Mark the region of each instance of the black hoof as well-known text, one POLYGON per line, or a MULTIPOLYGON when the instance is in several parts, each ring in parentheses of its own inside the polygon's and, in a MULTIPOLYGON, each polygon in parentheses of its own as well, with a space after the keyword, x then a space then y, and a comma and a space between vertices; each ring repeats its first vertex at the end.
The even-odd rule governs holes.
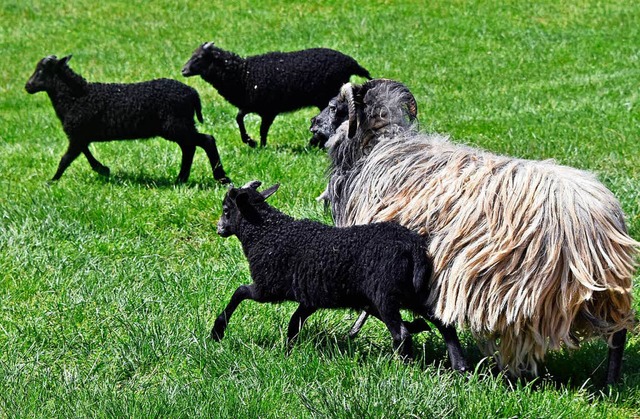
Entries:
POLYGON ((247 145, 252 148, 256 148, 257 146, 257 142, 254 140, 250 138, 246 141, 246 143, 247 145))
POLYGON ((109 177, 110 175, 110 170, 108 167, 104 166, 103 166, 95 169, 95 170, 98 174, 102 176, 109 177))
POLYGON ((216 327, 214 327, 211 331, 210 335, 210 339, 214 341, 218 342, 222 340, 224 336, 224 331, 222 330, 216 330, 216 327))

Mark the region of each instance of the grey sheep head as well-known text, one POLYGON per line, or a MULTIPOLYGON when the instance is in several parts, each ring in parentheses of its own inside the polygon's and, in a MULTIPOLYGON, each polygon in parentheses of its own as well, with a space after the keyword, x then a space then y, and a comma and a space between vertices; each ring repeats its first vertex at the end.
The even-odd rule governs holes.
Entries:
POLYGON ((324 147, 328 139, 337 131, 338 127, 348 119, 348 111, 346 101, 339 101, 337 96, 330 100, 327 106, 317 115, 311 119, 311 123, 310 130, 313 135, 310 141, 312 145, 316 145, 321 148, 324 147))
POLYGON ((312 118, 310 130, 313 134, 313 140, 329 149, 333 142, 326 143, 338 130, 343 123, 349 122, 347 126, 349 139, 353 138, 359 127, 370 130, 379 129, 390 124, 401 123, 413 123, 417 117, 417 102, 407 87, 401 83, 390 79, 373 79, 361 85, 348 83, 343 86, 338 96, 334 97, 325 108, 316 116, 312 118))
POLYGON ((244 219, 252 224, 260 224, 262 220, 259 211, 259 206, 278 190, 280 184, 276 184, 262 191, 256 190, 262 183, 257 180, 249 182, 240 188, 230 187, 223 200, 222 209, 222 215, 219 220, 217 226, 217 233, 222 237, 228 237, 237 233, 240 225, 244 219))

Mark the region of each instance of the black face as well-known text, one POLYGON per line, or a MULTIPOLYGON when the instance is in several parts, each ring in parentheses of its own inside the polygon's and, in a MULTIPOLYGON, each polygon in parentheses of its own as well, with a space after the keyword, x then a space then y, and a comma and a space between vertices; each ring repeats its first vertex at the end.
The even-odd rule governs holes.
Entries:
POLYGON ((222 214, 218 222, 217 227, 217 233, 222 237, 228 237, 234 234, 232 226, 232 221, 231 217, 235 206, 227 194, 223 202, 222 210, 222 214))
POLYGON ((34 72, 25 85, 25 89, 30 95, 41 91, 45 91, 52 77, 54 69, 58 61, 54 55, 49 57, 46 57, 39 61, 34 72))
POLYGON ((323 147, 327 141, 336 131, 341 124, 348 120, 348 109, 346 101, 339 101, 337 96, 329 101, 329 103, 319 114, 311 119, 311 125, 310 130, 313 134, 312 141, 313 144, 317 144, 319 147, 323 147))
POLYGON ((215 48, 212 43, 205 43, 195 50, 192 56, 184 66, 182 70, 182 76, 189 77, 203 74, 213 61, 215 48))

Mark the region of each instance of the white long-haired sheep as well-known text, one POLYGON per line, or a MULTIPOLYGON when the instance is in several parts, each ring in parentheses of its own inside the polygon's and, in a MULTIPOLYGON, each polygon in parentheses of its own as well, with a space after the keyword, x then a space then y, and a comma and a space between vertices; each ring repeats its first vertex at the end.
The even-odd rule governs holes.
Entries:
POLYGON ((332 166, 328 187, 323 196, 330 201, 336 225, 343 226, 384 221, 396 221, 430 238, 429 250, 435 263, 430 302, 435 309, 435 315, 445 323, 468 327, 479 340, 484 353, 495 355, 499 365, 516 377, 524 373, 537 374, 537 363, 543 360, 546 352, 564 346, 575 348, 585 337, 602 336, 610 344, 607 383, 619 380, 626 333, 635 320, 631 305, 632 278, 636 270, 639 243, 628 235, 619 201, 591 173, 545 161, 516 159, 453 143, 441 135, 419 133, 411 121, 415 114, 415 99, 404 85, 391 81, 373 81, 361 86, 346 84, 338 98, 338 106, 348 105, 350 120, 340 126, 328 142, 332 166))

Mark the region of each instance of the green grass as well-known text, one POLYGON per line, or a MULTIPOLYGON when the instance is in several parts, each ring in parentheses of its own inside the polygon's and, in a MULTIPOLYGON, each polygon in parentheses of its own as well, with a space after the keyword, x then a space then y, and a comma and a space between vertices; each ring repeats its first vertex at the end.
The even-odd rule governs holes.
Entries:
MULTIPOLYGON (((449 133, 455 140, 523 158, 546 159, 594 171, 622 202, 633 238, 640 239, 640 48, 640 6, 630 1, 453 2, 373 1, 358 6, 339 1, 261 2, 3 1, 0 7, 0 220, 0 417, 168 417, 636 417, 640 415, 640 339, 634 335, 628 343, 621 386, 600 392, 606 349, 601 342, 589 343, 578 351, 551 354, 542 380, 514 386, 489 375, 470 335, 462 333, 463 344, 479 371, 467 378, 448 371, 443 343, 435 333, 415 337, 416 362, 406 366, 392 356, 390 338, 379 322, 369 322, 358 340, 345 338, 356 313, 323 311, 311 317, 290 357, 285 355, 286 323, 295 306, 246 303, 239 308, 221 344, 206 339, 214 320, 238 285, 249 282, 248 268, 236 239, 219 239, 214 230, 225 189, 214 183, 204 153, 198 150, 188 185, 174 187, 180 160, 179 147, 160 139, 92 145, 96 157, 111 168, 112 176, 106 180, 93 172, 81 156, 56 185, 47 185, 68 142, 45 94, 28 95, 23 87, 39 59, 48 54, 74 54, 71 66, 91 81, 135 81, 170 76, 197 88, 203 98, 205 121, 200 130, 215 135, 225 168, 237 184, 253 179, 283 184, 271 202, 290 214, 330 222, 330 217, 314 199, 324 189, 327 158, 324 152, 307 148, 309 118, 318 112, 311 108, 276 118, 266 150, 252 150, 240 143, 234 109, 200 78, 182 79, 180 69, 200 42, 211 40, 242 55, 324 46, 348 52, 376 76, 403 80, 417 96, 422 129, 449 133)), ((250 134, 257 136, 259 117, 247 117, 250 134)))

